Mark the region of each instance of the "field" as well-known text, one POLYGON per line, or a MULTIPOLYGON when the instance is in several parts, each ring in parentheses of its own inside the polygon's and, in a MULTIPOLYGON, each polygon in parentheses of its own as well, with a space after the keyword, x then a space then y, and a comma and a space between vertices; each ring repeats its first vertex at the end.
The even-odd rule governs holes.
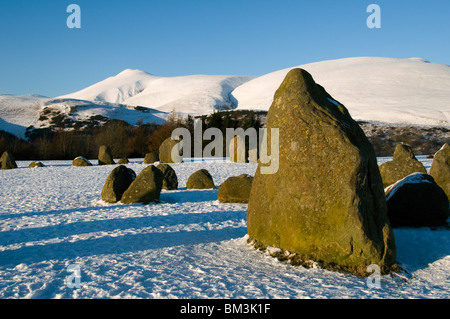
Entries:
MULTIPOLYGON (((101 189, 113 166, 71 167, 71 161, 44 161, 47 167, 28 169, 29 161, 18 161, 18 169, 0 171, 0 298, 250 298, 295 298, 428 298, 445 299, 450 297, 450 229, 404 228, 394 230, 396 240, 398 261, 405 270, 402 274, 382 276, 379 288, 369 288, 366 278, 315 268, 295 267, 277 260, 264 252, 256 250, 247 243, 246 204, 224 204, 217 201, 217 190, 186 190, 186 181, 190 174, 201 168, 206 168, 212 175, 217 186, 228 177, 245 173, 253 175, 257 165, 207 160, 172 165, 178 176, 180 189, 175 191, 162 191, 160 203, 145 205, 107 204, 101 200, 101 189), (74 287, 74 267, 80 271, 79 285, 74 287)), ((138 173, 146 166, 138 163, 143 159, 133 159, 128 166, 138 173)), ((431 160, 419 155, 426 168, 430 168, 431 160)), ((378 158, 380 163, 389 158, 378 158)))

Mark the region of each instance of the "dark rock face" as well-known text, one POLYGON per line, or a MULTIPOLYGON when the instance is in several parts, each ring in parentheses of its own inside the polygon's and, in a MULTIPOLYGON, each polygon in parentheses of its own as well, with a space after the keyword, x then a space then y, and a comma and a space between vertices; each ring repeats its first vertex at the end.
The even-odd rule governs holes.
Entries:
POLYGON ((391 185, 409 175, 416 172, 423 173, 427 173, 426 169, 421 162, 417 160, 410 146, 402 144, 398 144, 394 152, 393 160, 382 164, 379 169, 382 177, 384 187, 391 185))
POLYGON ((98 164, 101 165, 108 165, 115 164, 111 150, 108 146, 102 145, 99 148, 98 160, 98 164))
POLYGON ((437 184, 443 189, 447 196, 450 202, 450 146, 446 143, 435 155, 433 159, 432 165, 430 170, 430 174, 434 179, 437 184))
POLYGON ((2 154, 2 155, 0 159, 0 169, 13 169, 17 168, 17 165, 13 156, 10 152, 6 151, 2 154))
POLYGON ((241 175, 227 178, 219 187, 218 192, 218 201, 226 203, 226 202, 239 203, 248 203, 249 198, 252 185, 253 177, 246 174, 241 175))
POLYGON ((102 190, 101 194, 102 200, 111 203, 115 203, 121 200, 122 196, 125 191, 130 185, 136 177, 135 172, 123 165, 120 165, 112 170, 107 178, 102 190))
POLYGON ((432 176, 421 173, 414 173, 390 186, 386 190, 386 196, 388 211, 388 217, 392 227, 418 227, 441 226, 445 224, 450 215, 448 200, 444 191, 437 185, 432 176))
POLYGON ((178 189, 178 179, 175 171, 170 165, 166 164, 160 164, 156 167, 163 173, 163 181, 162 188, 168 190, 173 190, 178 189))
POLYGON ((81 156, 75 158, 72 163, 73 166, 92 166, 92 165, 89 160, 81 156))
POLYGON ((162 187, 163 179, 163 173, 153 165, 150 165, 141 171, 141 172, 134 180, 123 194, 121 202, 125 204, 138 203, 136 202, 147 204, 147 203, 159 201, 159 198, 162 187))
POLYGON ((188 179, 186 184, 186 188, 189 189, 215 189, 215 187, 212 176, 210 174, 206 169, 201 169, 192 174, 188 179))
MULTIPOLYGON (((270 140, 271 129, 279 128, 279 167, 277 172, 272 174, 261 174, 261 167, 266 164, 259 163, 253 182, 248 205, 247 216, 248 233, 251 239, 264 246, 277 247, 308 259, 330 263, 354 272, 363 272, 370 263, 389 268, 395 261, 396 253, 394 236, 387 217, 387 209, 382 182, 373 148, 362 130, 349 114, 346 108, 330 96, 321 86, 316 84, 309 73, 301 69, 292 69, 275 94, 273 103, 269 109, 266 126, 270 140)), ((276 148, 268 152, 277 152, 276 148)))
POLYGON ((146 154, 144 160, 144 164, 153 164, 155 162, 159 161, 159 156, 157 151, 155 151, 146 154))

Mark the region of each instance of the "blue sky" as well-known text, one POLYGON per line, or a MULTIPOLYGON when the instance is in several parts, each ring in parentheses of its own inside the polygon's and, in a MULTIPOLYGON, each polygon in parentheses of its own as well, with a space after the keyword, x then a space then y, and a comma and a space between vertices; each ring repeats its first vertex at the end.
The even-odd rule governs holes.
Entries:
POLYGON ((222 0, 70 0, 0 0, 0 94, 40 94, 51 97, 74 92, 118 73, 127 68, 140 69, 156 75, 165 76, 205 74, 261 75, 280 69, 312 62, 358 56, 377 56, 401 58, 422 57, 436 63, 450 64, 450 1, 446 0, 374 0, 370 1, 356 0, 333 1, 329 0, 222 0), (369 29, 366 24, 367 6, 373 2, 381 7, 381 29, 369 29), (66 24, 67 16, 66 8, 73 2, 81 7, 81 29, 69 29, 66 24))

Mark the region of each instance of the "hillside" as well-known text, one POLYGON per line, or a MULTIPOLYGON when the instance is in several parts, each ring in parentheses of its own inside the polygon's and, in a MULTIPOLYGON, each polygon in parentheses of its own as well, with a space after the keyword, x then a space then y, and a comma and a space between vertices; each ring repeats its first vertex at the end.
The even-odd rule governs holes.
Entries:
POLYGON ((58 98, 73 98, 82 100, 97 101, 155 108, 168 113, 174 109, 181 113, 190 114, 206 114, 211 113, 215 110, 231 109, 235 107, 229 99, 229 94, 237 87, 253 78, 249 76, 196 75, 171 77, 160 77, 138 70, 127 69, 117 75, 104 80, 77 92, 65 95, 58 98))
MULTIPOLYGON (((448 65, 435 64, 419 58, 403 59, 362 57, 319 62, 296 66, 304 69, 311 73, 317 83, 321 85, 336 99, 346 106, 353 117, 357 120, 401 124, 430 125, 442 125, 446 126, 450 124, 450 69, 448 65)), ((272 102, 274 93, 281 83, 287 73, 292 67, 267 74, 251 80, 235 89, 232 93, 232 99, 237 105, 238 109, 268 110, 272 102)))

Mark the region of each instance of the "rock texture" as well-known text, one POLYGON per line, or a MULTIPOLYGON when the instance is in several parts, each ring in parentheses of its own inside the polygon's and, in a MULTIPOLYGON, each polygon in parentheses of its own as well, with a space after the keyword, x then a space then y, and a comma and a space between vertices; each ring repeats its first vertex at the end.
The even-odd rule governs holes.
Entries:
POLYGON ((178 179, 175 171, 170 165, 166 164, 160 164, 156 167, 163 173, 163 181, 162 188, 168 190, 173 190, 178 189, 178 179))
POLYGON ((73 166, 92 166, 92 165, 89 160, 81 156, 75 158, 72 163, 73 166))
POLYGON ((182 160, 181 156, 175 157, 177 158, 172 158, 172 154, 171 154, 173 147, 174 147, 178 144, 179 149, 178 150, 178 154, 182 155, 181 154, 181 143, 183 142, 172 140, 170 137, 163 141, 164 142, 160 145, 159 152, 159 159, 161 163, 178 163, 182 162, 182 160))
POLYGON ((432 176, 422 173, 414 173, 390 186, 386 190, 386 196, 388 211, 388 217, 393 227, 417 227, 440 226, 445 225, 450 215, 448 199, 445 193, 436 183, 432 176))
POLYGON ((17 168, 17 165, 13 156, 10 152, 6 151, 2 154, 2 155, 0 159, 0 169, 13 169, 17 168))
POLYGON ((382 177, 384 187, 391 185, 409 175, 416 172, 423 173, 427 173, 426 169, 421 162, 417 160, 411 147, 407 145, 402 144, 398 144, 395 149, 393 157, 393 160, 382 164, 379 169, 382 177))
POLYGON ((201 169, 191 174, 193 175, 190 175, 187 181, 186 186, 187 189, 215 189, 215 187, 213 179, 209 172, 205 169, 201 169))
POLYGON ((136 177, 135 172, 123 165, 120 165, 112 170, 107 178, 102 190, 101 195, 102 200, 111 203, 115 203, 121 200, 122 196, 125 191, 136 177))
MULTIPOLYGON (((377 263, 383 270, 394 264, 396 256, 394 235, 387 218, 387 209, 382 182, 373 148, 359 126, 351 117, 345 107, 331 97, 321 86, 316 84, 309 73, 301 69, 293 69, 287 75, 276 93, 268 113, 266 126, 269 133, 272 128, 279 128, 279 170, 273 174, 261 174, 261 168, 263 164, 259 163, 253 182, 248 205, 247 216, 248 233, 251 239, 259 245, 277 247, 308 259, 328 264, 347 271, 364 273, 368 265, 377 263)), ((278 149, 270 149, 271 153, 278 149)))
POLYGON ((111 150, 109 146, 102 145, 99 147, 98 160, 98 164, 101 165, 108 165, 115 164, 111 150))
POLYGON ((155 162, 159 161, 159 156, 157 151, 153 151, 146 154, 144 160, 144 164, 153 164, 155 162))
POLYGON ((449 201, 450 201, 450 146, 446 143, 434 156, 432 164, 430 171, 430 175, 434 178, 435 182, 443 189, 446 194, 449 201))
POLYGON ((226 203, 226 202, 239 203, 248 203, 249 198, 252 185, 253 177, 246 174, 241 175, 227 178, 218 188, 218 201, 226 203))
POLYGON ((125 204, 138 203, 136 202, 147 204, 147 203, 159 201, 160 192, 161 192, 163 180, 163 173, 152 164, 141 171, 141 173, 137 176, 124 193, 120 201, 125 204))

